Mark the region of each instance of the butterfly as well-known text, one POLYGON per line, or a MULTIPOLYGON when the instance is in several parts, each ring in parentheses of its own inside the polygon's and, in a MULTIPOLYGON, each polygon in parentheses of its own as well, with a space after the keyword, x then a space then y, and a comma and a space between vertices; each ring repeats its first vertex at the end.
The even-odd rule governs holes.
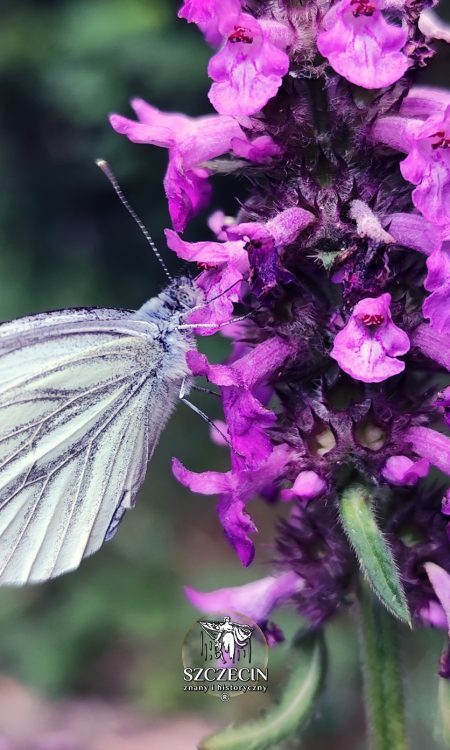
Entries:
MULTIPOLYGON (((0 325, 0 584, 17 585, 44 581, 77 568, 83 558, 92 554, 113 536, 126 510, 132 507, 145 477, 147 465, 181 393, 188 391, 191 383, 185 355, 195 344, 191 325, 182 323, 184 317, 202 301, 194 280, 183 277, 172 281, 158 296, 149 300, 136 312, 113 309, 69 309, 25 317, 0 325)), ((139 223, 139 219, 124 198, 114 177, 107 173, 126 208, 139 223)))

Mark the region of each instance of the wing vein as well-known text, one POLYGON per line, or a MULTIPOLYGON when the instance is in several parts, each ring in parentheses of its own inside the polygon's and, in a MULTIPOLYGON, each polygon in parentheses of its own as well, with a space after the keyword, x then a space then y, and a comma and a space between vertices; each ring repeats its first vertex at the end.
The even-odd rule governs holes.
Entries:
MULTIPOLYGON (((101 435, 110 422, 117 417, 117 416, 122 410, 142 387, 149 378, 149 376, 145 375, 122 403, 117 408, 113 414, 108 417, 91 440, 91 444, 101 435)), ((59 552, 52 569, 52 573, 57 565, 65 539, 67 535, 71 520, 73 516, 73 512, 75 505, 73 505, 68 524, 66 525, 66 529, 59 548, 59 552)), ((91 530, 97 516, 102 502, 102 499, 98 506, 98 508, 91 525, 91 530)), ((82 558, 89 540, 89 534, 81 555, 82 558)))

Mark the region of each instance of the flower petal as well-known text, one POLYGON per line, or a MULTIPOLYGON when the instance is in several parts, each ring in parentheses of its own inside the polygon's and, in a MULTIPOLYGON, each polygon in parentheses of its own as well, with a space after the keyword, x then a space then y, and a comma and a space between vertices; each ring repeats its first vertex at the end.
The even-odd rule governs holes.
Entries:
POLYGON ((322 55, 327 58, 334 70, 351 82, 368 89, 387 87, 403 76, 409 66, 409 60, 401 51, 407 41, 407 30, 387 23, 381 12, 379 0, 371 0, 368 13, 365 2, 356 3, 352 0, 342 0, 330 8, 323 21, 323 29, 317 39, 317 46, 322 55), (357 12, 360 5, 362 12, 357 12))
POLYGON ((422 478, 427 476, 430 467, 429 462, 425 459, 421 459, 415 462, 406 456, 400 455, 388 457, 385 465, 382 470, 382 475, 387 481, 396 486, 413 486, 422 478))
POLYGON ((356 379, 365 382, 380 382, 403 371, 406 364, 395 357, 406 353, 410 347, 408 335, 393 323, 390 311, 390 304, 391 298, 389 294, 384 294, 377 298, 365 298, 356 305, 346 326, 335 337, 333 349, 330 354, 344 371, 356 379))
POLYGON ((202 612, 221 613, 225 614, 234 612, 245 615, 258 623, 265 621, 275 609, 290 599, 303 588, 303 581, 293 572, 289 571, 276 576, 270 576, 239 586, 220 589, 208 592, 201 592, 189 587, 185 587, 186 596, 193 605, 202 612))
POLYGON ((248 567, 253 560, 255 552, 254 545, 249 535, 257 532, 257 528, 249 515, 245 509, 245 504, 241 497, 230 494, 223 494, 220 499, 217 506, 217 512, 226 537, 238 556, 243 566, 248 567))
POLYGON ((447 618, 447 626, 450 632, 450 575, 443 568, 432 562, 428 562, 423 565, 436 595, 440 602, 447 618))
POLYGON ((289 58, 285 51, 289 41, 288 29, 282 24, 275 22, 267 22, 263 26, 254 17, 246 13, 241 13, 237 19, 224 30, 226 38, 223 48, 209 61, 208 73, 214 82, 209 93, 209 98, 215 109, 221 114, 238 115, 251 115, 257 113, 276 94, 289 67, 289 58))
POLYGON ((213 495, 228 491, 230 487, 230 477, 229 473, 223 473, 210 471, 199 473, 193 472, 185 468, 183 464, 175 457, 172 461, 172 470, 175 477, 180 483, 187 487, 193 492, 206 495, 213 495))

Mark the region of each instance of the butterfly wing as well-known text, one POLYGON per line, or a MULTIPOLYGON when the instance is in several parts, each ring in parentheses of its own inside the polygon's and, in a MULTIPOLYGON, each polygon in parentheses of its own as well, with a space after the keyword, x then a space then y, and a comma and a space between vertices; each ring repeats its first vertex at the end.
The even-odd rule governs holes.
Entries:
POLYGON ((159 377, 164 353, 155 324, 131 319, 128 311, 79 309, 62 311, 20 319, 0 326, 0 584, 21 584, 46 580, 78 567, 82 558, 95 552, 114 532, 125 510, 131 507, 145 476, 147 463, 176 400, 176 390, 159 377))

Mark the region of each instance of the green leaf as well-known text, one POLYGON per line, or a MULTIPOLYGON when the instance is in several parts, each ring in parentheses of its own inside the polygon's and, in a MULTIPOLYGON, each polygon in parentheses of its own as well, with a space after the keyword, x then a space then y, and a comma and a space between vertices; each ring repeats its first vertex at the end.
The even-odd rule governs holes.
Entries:
POLYGON ((303 726, 315 704, 324 677, 326 662, 325 644, 320 633, 310 633, 296 640, 294 647, 296 662, 282 693, 280 701, 259 718, 237 726, 233 725, 220 732, 206 738, 199 744, 199 750, 261 750, 270 748, 295 734, 303 726))
POLYGON ((407 750, 408 745, 404 709, 402 677, 399 657, 397 623, 367 587, 361 585, 360 598, 361 609, 360 628, 360 640, 364 682, 365 705, 370 737, 370 750, 407 750))
POLYGON ((371 504, 371 499, 368 489, 358 484, 351 485, 343 492, 340 503, 341 520, 345 531, 355 551, 361 567, 368 581, 381 601, 391 613, 411 627, 411 620, 407 602, 394 558, 387 542, 377 524, 371 504))

